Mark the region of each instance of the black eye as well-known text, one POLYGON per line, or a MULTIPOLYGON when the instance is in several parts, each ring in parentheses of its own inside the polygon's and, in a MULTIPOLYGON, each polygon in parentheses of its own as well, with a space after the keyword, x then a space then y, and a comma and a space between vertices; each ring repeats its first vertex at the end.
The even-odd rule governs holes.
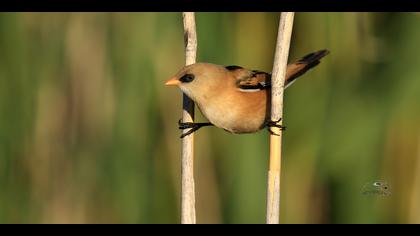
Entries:
POLYGON ((182 83, 188 83, 193 81, 194 79, 194 75, 192 74, 186 74, 179 79, 182 83))

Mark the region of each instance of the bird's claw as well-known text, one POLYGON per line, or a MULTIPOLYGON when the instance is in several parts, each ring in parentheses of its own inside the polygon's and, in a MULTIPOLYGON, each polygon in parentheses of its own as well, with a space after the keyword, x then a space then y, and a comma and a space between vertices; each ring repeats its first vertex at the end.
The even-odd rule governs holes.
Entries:
POLYGON ((182 119, 181 119, 178 121, 179 129, 184 129, 193 128, 195 127, 193 122, 182 122, 182 119))
POLYGON ((181 138, 185 138, 183 137, 187 136, 196 131, 202 127, 206 126, 210 126, 214 124, 208 123, 200 123, 186 122, 182 122, 182 119, 181 119, 178 121, 179 129, 183 130, 186 129, 191 129, 184 133, 179 137, 181 138))
POLYGON ((268 120, 266 121, 266 125, 268 128, 268 132, 269 130, 270 134, 278 136, 280 135, 276 133, 271 130, 271 127, 276 127, 283 131, 286 130, 286 126, 283 126, 279 124, 276 124, 282 120, 282 118, 280 118, 276 121, 268 120))

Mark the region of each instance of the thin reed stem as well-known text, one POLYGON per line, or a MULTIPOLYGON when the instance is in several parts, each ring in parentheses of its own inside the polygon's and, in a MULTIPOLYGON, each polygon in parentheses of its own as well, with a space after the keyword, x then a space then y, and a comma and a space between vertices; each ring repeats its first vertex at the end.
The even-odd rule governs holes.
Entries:
MULTIPOLYGON (((194 169, 194 134, 190 134, 182 139, 182 165, 181 173, 182 177, 181 196, 181 224, 196 224, 195 201, 194 169)), ((195 20, 195 16, 193 12, 184 12, 183 17, 184 35, 185 49, 186 65, 194 64, 196 62, 197 42, 195 20)), ((183 93, 183 114, 182 118, 183 122, 194 122, 194 102, 183 93)), ((187 130, 182 131, 187 133, 187 130)))
MULTIPOLYGON (((283 117, 283 104, 284 86, 288 57, 291 37, 293 24, 294 14, 293 12, 288 12, 284 13, 281 13, 277 38, 276 49, 272 73, 271 108, 271 120, 276 121, 283 117)), ((271 128, 273 132, 270 136, 270 155, 268 176, 267 199, 267 209, 266 220, 267 224, 278 224, 280 217, 280 183, 281 169, 282 131, 280 128, 272 127, 271 128)), ((281 125, 283 120, 282 118, 279 123, 281 125)))

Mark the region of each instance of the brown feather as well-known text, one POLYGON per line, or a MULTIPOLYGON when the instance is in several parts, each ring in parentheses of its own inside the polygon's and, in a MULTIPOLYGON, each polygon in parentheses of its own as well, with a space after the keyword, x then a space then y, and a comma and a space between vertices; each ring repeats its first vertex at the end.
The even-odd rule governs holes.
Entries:
POLYGON ((320 59, 324 57, 329 54, 329 50, 321 50, 316 52, 308 54, 296 62, 288 65, 286 73, 286 78, 285 87, 286 87, 299 77, 309 70, 316 66, 320 63, 320 59))
MULTIPOLYGON (((238 66, 229 66, 224 68, 229 70, 232 76, 236 78, 236 84, 238 88, 245 90, 265 89, 271 87, 271 74, 264 72, 255 70, 251 71, 238 66)), ((285 88, 306 72, 320 63, 320 59, 325 56, 330 52, 327 50, 319 50, 321 51, 314 52, 307 55, 294 63, 288 65, 286 71, 285 88)))

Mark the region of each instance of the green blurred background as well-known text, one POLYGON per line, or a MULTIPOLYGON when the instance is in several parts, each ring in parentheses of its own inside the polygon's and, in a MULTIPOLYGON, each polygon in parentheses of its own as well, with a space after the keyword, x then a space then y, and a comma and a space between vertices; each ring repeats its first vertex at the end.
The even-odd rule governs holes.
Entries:
MULTIPOLYGON (((0 223, 180 223, 180 142, 177 122, 181 115, 181 91, 163 86, 164 81, 176 73, 184 64, 182 13, 0 13, 0 223)), ((288 128, 283 139, 281 223, 420 223, 420 13, 296 13, 290 55, 291 61, 313 51, 326 48, 332 52, 316 69, 309 72, 285 93, 284 123, 288 128), (391 192, 389 196, 360 194, 364 185, 378 180, 388 182, 391 192)), ((199 130, 196 134, 196 151, 195 167, 198 223, 264 223, 268 156, 268 131, 250 135, 234 135, 212 127, 199 130)), ((198 60, 226 65, 241 65, 248 68, 271 71, 279 16, 275 13, 197 13, 198 60)), ((205 120, 197 110, 197 121, 205 120)))

